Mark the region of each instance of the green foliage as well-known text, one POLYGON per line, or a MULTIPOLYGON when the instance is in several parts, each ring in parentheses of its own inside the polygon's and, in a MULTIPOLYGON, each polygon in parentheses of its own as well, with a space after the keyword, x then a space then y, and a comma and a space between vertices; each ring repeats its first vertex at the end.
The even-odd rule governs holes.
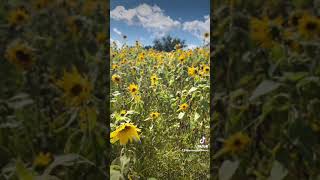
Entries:
POLYGON ((154 40, 152 48, 156 50, 161 51, 170 52, 175 50, 176 49, 176 45, 180 45, 181 49, 182 48, 186 47, 185 42, 185 40, 182 40, 178 38, 174 38, 169 35, 165 36, 160 39, 156 39, 154 40))
POLYGON ((215 94, 213 106, 213 120, 211 137, 216 137, 212 142, 213 159, 212 166, 212 174, 223 174, 212 179, 218 179, 222 177, 233 179, 281 179, 285 180, 306 179, 315 179, 320 175, 318 170, 319 164, 319 117, 316 109, 319 99, 319 63, 320 53, 319 34, 306 31, 303 27, 303 22, 315 17, 319 23, 319 13, 314 5, 317 1, 282 1, 278 0, 266 1, 259 0, 255 1, 240 0, 230 1, 223 1, 217 0, 212 13, 213 19, 211 26, 213 37, 212 43, 215 48, 213 55, 215 71, 215 94), (224 142, 235 132, 242 132, 249 135, 251 142, 246 149, 238 153, 223 153, 225 146, 224 142), (291 17, 301 10, 306 10, 307 17, 300 19, 297 26, 291 25, 291 17), (231 162, 240 162, 235 172, 231 162), (274 32, 276 26, 280 36, 276 37, 270 32, 274 32))

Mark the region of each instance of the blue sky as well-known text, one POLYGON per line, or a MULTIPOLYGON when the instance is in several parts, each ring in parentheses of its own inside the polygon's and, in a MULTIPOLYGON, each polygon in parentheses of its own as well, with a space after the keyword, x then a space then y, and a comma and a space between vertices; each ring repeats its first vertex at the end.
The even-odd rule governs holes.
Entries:
POLYGON ((191 48, 203 44, 203 34, 206 32, 210 32, 210 0, 110 0, 110 29, 111 41, 114 41, 120 44, 124 43, 122 36, 126 34, 127 38, 126 43, 130 45, 134 44, 137 39, 145 45, 151 45, 153 40, 164 36, 168 34, 174 37, 178 37, 186 41, 186 44, 191 48))

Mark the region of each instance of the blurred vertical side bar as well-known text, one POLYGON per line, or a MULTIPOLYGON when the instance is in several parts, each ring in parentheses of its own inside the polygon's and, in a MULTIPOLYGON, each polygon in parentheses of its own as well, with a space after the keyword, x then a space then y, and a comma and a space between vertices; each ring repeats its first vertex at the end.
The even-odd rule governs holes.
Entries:
POLYGON ((111 151, 110 137, 110 61, 111 63, 110 58, 110 1, 108 0, 106 1, 107 5, 107 11, 109 12, 105 13, 109 16, 105 19, 107 19, 107 23, 106 27, 107 31, 107 48, 106 61, 107 59, 106 68, 106 77, 107 75, 106 81, 107 79, 106 86, 106 99, 105 101, 106 107, 104 107, 104 109, 106 112, 106 116, 107 122, 106 120, 107 132, 107 143, 106 156, 107 156, 106 160, 107 162, 106 163, 107 179, 110 179, 110 170, 111 158, 110 158, 112 149, 111 151))
POLYGON ((214 60, 213 55, 214 51, 213 36, 213 28, 214 30, 213 23, 214 18, 213 15, 214 9, 216 6, 216 0, 212 0, 210 3, 210 70, 211 68, 210 75, 210 140, 211 138, 210 145, 210 179, 213 179, 214 175, 214 166, 212 166, 213 160, 212 158, 214 153, 213 149, 214 147, 214 124, 213 120, 214 104, 214 83, 215 71, 214 60))

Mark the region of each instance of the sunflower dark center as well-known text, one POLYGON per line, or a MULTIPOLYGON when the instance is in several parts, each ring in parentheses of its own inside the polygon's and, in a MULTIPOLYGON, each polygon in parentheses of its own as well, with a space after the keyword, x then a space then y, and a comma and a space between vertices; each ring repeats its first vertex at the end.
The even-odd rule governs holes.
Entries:
POLYGON ((122 132, 126 132, 130 130, 132 128, 129 126, 124 126, 126 127, 122 130, 120 131, 122 132))
POLYGON ((236 139, 233 144, 234 144, 234 146, 238 147, 242 145, 242 143, 240 139, 236 139))
POLYGON ((310 31, 314 31, 317 27, 317 24, 314 22, 308 22, 306 25, 306 29, 310 31))
POLYGON ((299 18, 296 14, 296 16, 293 16, 292 19, 292 25, 297 26, 298 24, 299 18))
POLYGON ((75 18, 74 23, 77 28, 81 28, 82 26, 83 25, 81 20, 80 19, 76 19, 75 18))
POLYGON ((23 15, 22 14, 18 14, 17 17, 17 21, 20 22, 24 20, 25 19, 23 15))
POLYGON ((272 26, 270 30, 270 33, 273 39, 279 39, 280 37, 280 29, 276 26, 272 26))
POLYGON ((72 95, 77 96, 82 92, 83 88, 80 84, 75 84, 71 89, 71 91, 72 95))
POLYGON ((31 61, 31 55, 21 50, 19 50, 16 52, 16 56, 19 61, 23 63, 27 63, 31 61))
POLYGON ((135 92, 137 89, 136 88, 132 88, 132 92, 135 92))

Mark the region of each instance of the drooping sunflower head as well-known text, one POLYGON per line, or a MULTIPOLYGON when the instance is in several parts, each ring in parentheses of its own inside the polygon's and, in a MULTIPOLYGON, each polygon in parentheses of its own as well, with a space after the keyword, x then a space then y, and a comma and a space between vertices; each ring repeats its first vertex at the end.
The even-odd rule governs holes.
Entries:
POLYGON ((63 100, 64 98, 66 104, 72 106, 79 106, 84 104, 88 102, 90 98, 91 94, 93 88, 91 83, 89 81, 86 76, 82 76, 75 67, 73 67, 71 72, 66 72, 65 70, 62 78, 56 82, 56 85, 64 91, 64 93, 63 100))
POLYGON ((121 81, 121 77, 119 75, 115 74, 113 75, 112 76, 112 81, 116 83, 120 83, 121 81))
POLYGON ((5 54, 6 59, 10 62, 16 65, 18 68, 26 70, 27 69, 31 68, 31 67, 35 60, 33 50, 29 45, 20 41, 13 41, 7 48, 5 54))
POLYGON ((160 115, 160 113, 158 112, 151 112, 150 114, 150 118, 155 119, 157 119, 160 115))
POLYGON ((189 105, 186 103, 184 103, 179 106, 180 110, 185 111, 189 108, 189 105))
POLYGON ((138 133, 142 131, 138 128, 132 123, 125 123, 116 128, 116 130, 111 133, 110 136, 111 140, 109 141, 112 143, 116 143, 114 142, 120 141, 120 145, 126 145, 129 141, 131 142, 136 141, 140 141, 140 137, 138 133))
POLYGON ((53 159, 52 154, 50 152, 44 153, 45 152, 40 152, 35 158, 33 162, 34 166, 39 167, 45 167, 51 163, 53 159))
POLYGON ((317 37, 320 33, 320 20, 318 17, 306 14, 302 16, 302 17, 299 21, 298 29, 301 36, 307 39, 309 39, 317 37))
POLYGON ((250 143, 250 138, 245 134, 241 132, 237 132, 239 133, 234 134, 224 141, 224 145, 223 147, 226 152, 235 153, 241 152, 241 151, 245 150, 250 143))
POLYGON ((138 93, 139 89, 137 85, 133 83, 131 84, 130 84, 128 88, 129 92, 133 95, 136 95, 138 93))
POLYGON ((209 32, 205 32, 203 36, 204 36, 205 39, 209 38, 210 35, 209 32))
POLYGON ((11 10, 9 13, 8 18, 8 22, 10 26, 18 26, 22 25, 26 23, 30 17, 29 13, 25 10, 27 9, 21 8, 16 8, 18 9, 11 10))

